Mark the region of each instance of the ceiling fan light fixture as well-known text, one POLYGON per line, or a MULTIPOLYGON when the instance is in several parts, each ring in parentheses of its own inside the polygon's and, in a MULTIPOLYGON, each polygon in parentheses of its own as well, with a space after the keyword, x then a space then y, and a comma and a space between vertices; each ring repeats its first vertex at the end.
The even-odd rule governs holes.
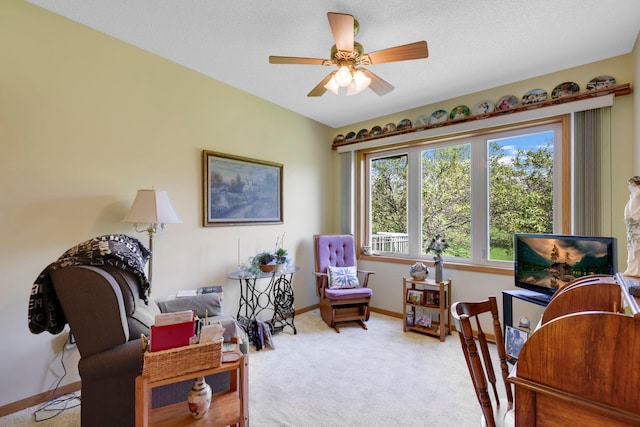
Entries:
POLYGON ((357 66, 367 66, 377 64, 428 58, 428 46, 425 40, 366 53, 362 45, 354 40, 354 36, 358 33, 359 23, 352 15, 338 12, 328 12, 327 16, 335 44, 331 48, 330 59, 280 56, 269 56, 269 63, 276 64, 305 64, 309 65, 338 66, 337 70, 326 76, 306 95, 310 97, 320 97, 328 90, 338 95, 345 92, 349 95, 358 93, 369 87, 379 96, 384 95, 395 89, 392 85, 367 69, 358 69, 357 66))
POLYGON ((346 96, 349 96, 357 94, 365 90, 368 86, 369 85, 357 87, 359 86, 354 81, 347 87, 346 92, 346 96))
POLYGON ((338 84, 335 79, 335 74, 324 86, 324 88, 332 92, 337 95, 338 95, 340 86, 338 84))
POLYGON ((362 90, 358 90, 354 80, 352 83, 347 86, 345 95, 348 96, 354 95, 359 93, 362 90))
POLYGON ((341 65, 333 78, 340 87, 346 87, 352 82, 353 78, 350 67, 345 65, 341 65))
POLYGON ((359 92, 369 87, 370 83, 371 83, 371 79, 365 75, 365 74, 362 70, 358 69, 359 70, 356 70, 353 76, 353 82, 355 83, 355 87, 358 92, 359 92))

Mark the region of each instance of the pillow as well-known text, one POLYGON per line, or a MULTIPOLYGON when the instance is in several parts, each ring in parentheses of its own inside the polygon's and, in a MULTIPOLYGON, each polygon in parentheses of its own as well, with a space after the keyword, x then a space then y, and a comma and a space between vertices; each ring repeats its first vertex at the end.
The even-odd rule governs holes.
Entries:
POLYGON ((342 289, 355 288, 360 286, 360 284, 357 275, 357 269, 355 265, 350 267, 328 267, 328 280, 329 288, 336 289, 342 289))

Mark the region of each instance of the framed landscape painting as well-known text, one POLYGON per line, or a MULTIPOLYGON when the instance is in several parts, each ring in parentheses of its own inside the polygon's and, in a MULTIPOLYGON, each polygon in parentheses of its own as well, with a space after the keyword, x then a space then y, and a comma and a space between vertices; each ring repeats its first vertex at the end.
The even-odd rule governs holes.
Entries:
POLYGON ((204 150, 203 155, 203 186, 204 226, 246 225, 265 224, 279 224, 283 222, 282 205, 282 191, 283 165, 276 163, 252 159, 204 150))

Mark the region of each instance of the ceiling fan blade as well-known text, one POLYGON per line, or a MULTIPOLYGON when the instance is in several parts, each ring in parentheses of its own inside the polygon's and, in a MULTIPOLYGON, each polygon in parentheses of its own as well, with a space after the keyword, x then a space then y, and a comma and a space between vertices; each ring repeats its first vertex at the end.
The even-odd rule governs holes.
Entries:
POLYGON ((369 58, 370 64, 376 64, 399 61, 428 58, 428 49, 426 41, 420 41, 414 43, 398 46, 377 51, 366 54, 369 58))
POLYGON ((269 63, 274 64, 294 64, 317 65, 333 65, 332 61, 328 64, 324 63, 329 60, 316 58, 289 57, 285 56, 269 56, 269 63))
POLYGON ((354 19, 352 15, 332 12, 328 12, 327 14, 337 49, 340 51, 346 51, 351 52, 354 48, 354 19))
POLYGON ((325 93, 327 89, 324 86, 326 85, 336 72, 336 70, 328 75, 309 92, 307 96, 310 97, 316 97, 321 96, 325 93))
POLYGON ((369 88, 374 91, 377 95, 382 96, 394 90, 394 86, 384 80, 375 74, 366 69, 361 69, 367 77, 371 79, 371 84, 370 82, 369 88))

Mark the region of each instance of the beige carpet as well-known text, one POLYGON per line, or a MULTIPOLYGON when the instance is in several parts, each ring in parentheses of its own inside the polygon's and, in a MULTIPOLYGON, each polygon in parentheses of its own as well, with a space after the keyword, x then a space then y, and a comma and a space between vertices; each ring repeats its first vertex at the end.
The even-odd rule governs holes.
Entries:
MULTIPOLYGON (((435 338, 412 332, 403 333, 401 320, 374 313, 368 323, 369 330, 365 331, 356 325, 343 327, 339 335, 325 325, 316 310, 296 317, 297 336, 288 329, 274 336, 276 349, 252 350, 249 364, 250 424, 255 427, 314 426, 348 427, 369 426, 449 426, 462 427, 479 425, 480 411, 456 335, 448 336, 444 344, 435 338)), ((64 412, 49 421, 34 423, 32 414, 34 407, 16 414, 0 419, 0 426, 80 427, 78 408, 64 412)))

